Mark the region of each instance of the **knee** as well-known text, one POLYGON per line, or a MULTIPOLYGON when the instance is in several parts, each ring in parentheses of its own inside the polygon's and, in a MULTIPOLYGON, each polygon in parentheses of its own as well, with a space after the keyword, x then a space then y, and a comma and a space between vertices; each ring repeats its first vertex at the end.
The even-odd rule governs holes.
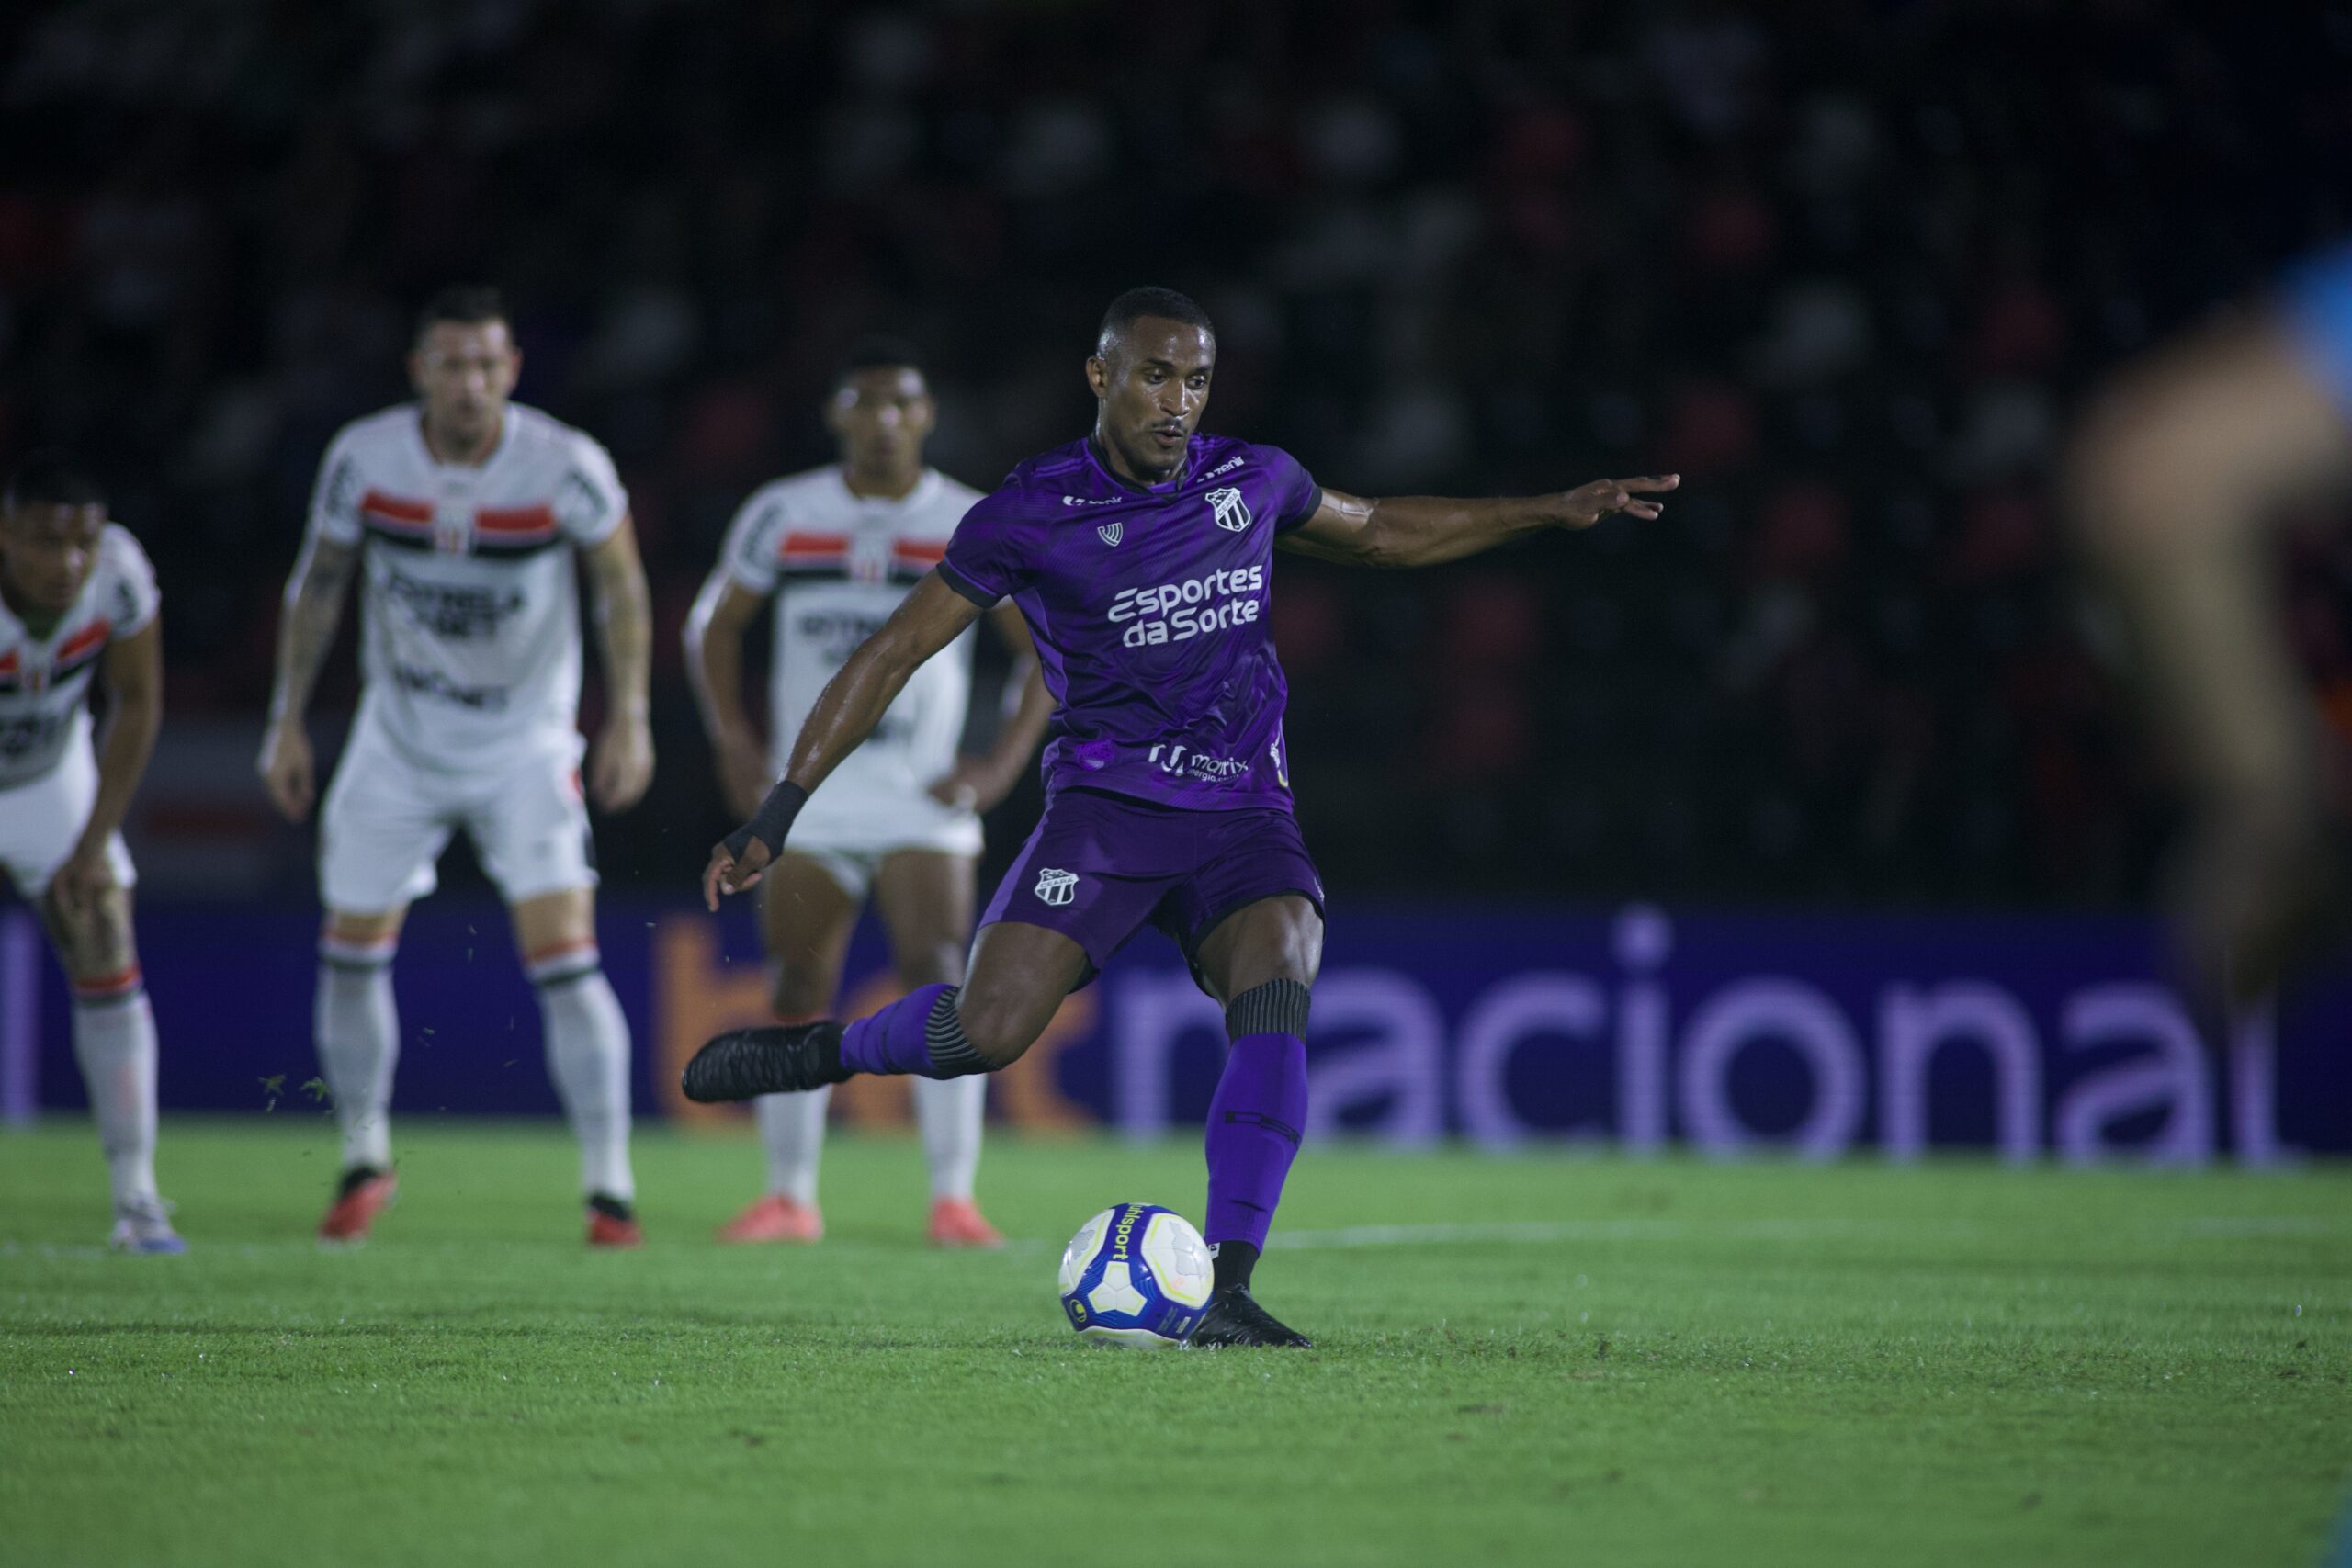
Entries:
POLYGON ((1226 1007, 1225 1019, 1228 1040, 1237 1041, 1250 1035, 1280 1034, 1304 1039, 1306 1030, 1311 996, 1309 984, 1295 978, 1283 976, 1270 979, 1234 997, 1226 1007))
POLYGON ((323 974, 357 980, 386 971, 397 952, 401 922, 398 915, 351 914, 337 912, 329 914, 321 934, 319 951, 323 974))
POLYGON ((51 928, 62 964, 76 983, 116 976, 123 971, 136 967, 137 959, 127 897, 121 888, 109 886, 71 908, 57 906, 51 911, 51 928))
POLYGON ((1035 1003, 1023 996, 988 987, 966 987, 957 995, 956 1018, 965 1037, 978 1054, 1001 1067, 1020 1058, 1042 1032, 1045 1021, 1036 1018, 1035 1003))

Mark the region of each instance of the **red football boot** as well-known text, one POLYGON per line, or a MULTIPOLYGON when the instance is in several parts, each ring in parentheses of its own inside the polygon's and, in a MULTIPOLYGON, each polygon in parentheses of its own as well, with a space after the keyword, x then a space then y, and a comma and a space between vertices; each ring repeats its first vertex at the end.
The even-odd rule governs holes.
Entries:
POLYGON ((716 1233, 718 1242, 736 1245, 775 1243, 814 1243, 825 1234, 821 1214, 816 1204, 804 1204, 781 1194, 767 1194, 752 1202, 716 1233))
POLYGON ((1001 1246, 1004 1238, 983 1216, 973 1201, 967 1199, 942 1198, 934 1200, 930 1210, 928 1238, 933 1245, 947 1247, 993 1247, 1001 1246))
POLYGON ((589 1247, 622 1249, 637 1249, 644 1244, 642 1229, 628 1206, 611 1200, 593 1200, 588 1203, 585 1242, 589 1247))
POLYGON ((390 1171, 359 1169, 345 1173, 343 1189, 322 1220, 317 1235, 322 1243, 354 1245, 368 1238, 376 1217, 394 1201, 398 1194, 397 1177, 390 1171))

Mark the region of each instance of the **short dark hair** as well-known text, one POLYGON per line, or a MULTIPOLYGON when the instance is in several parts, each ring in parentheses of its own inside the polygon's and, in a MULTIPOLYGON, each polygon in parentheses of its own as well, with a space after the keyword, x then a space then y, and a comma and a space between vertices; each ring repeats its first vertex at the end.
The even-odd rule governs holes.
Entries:
POLYGON ((1147 318, 1167 320, 1199 328, 1215 337, 1215 329, 1206 310, 1190 297, 1172 289, 1148 286, 1130 288, 1117 296, 1106 309, 1098 332, 1098 346, 1125 333, 1136 321, 1147 318))
POLYGON ((495 287, 481 284, 458 284, 443 287, 425 302, 418 315, 416 334, 421 340, 435 324, 445 322, 471 325, 510 321, 503 295, 495 287))
POLYGON ((62 450, 45 449, 26 456, 9 474, 5 493, 5 508, 11 513, 26 506, 44 503, 76 508, 107 504, 104 491, 92 473, 62 450))
POLYGON ((873 369, 912 369, 919 375, 928 377, 922 357, 910 343, 901 338, 879 334, 866 336, 855 341, 841 360, 835 380, 838 387, 858 372, 873 369))

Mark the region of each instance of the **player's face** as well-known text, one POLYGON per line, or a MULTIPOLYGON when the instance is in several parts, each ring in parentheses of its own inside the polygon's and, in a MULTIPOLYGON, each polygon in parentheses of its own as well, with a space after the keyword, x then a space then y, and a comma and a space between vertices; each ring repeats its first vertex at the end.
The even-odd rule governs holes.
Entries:
POLYGON ((96 560, 107 510, 102 506, 37 502, 15 508, 0 523, 0 576, 5 576, 12 599, 40 613, 64 614, 79 598, 96 560))
POLYGON ((1158 482, 1176 471, 1206 408, 1215 363, 1216 341, 1205 328, 1154 318, 1142 318, 1087 364, 1088 379, 1102 405, 1098 429, 1114 457, 1136 476, 1158 482))
POLYGON ((921 372, 912 367, 880 367, 857 370, 846 377, 827 405, 827 425, 842 442, 849 466, 871 471, 920 461, 922 446, 935 425, 936 406, 921 372))
POLYGON ((409 358, 412 381, 431 425, 462 440, 480 439, 496 426, 519 376, 521 358, 504 321, 475 323, 438 321, 427 328, 409 358))

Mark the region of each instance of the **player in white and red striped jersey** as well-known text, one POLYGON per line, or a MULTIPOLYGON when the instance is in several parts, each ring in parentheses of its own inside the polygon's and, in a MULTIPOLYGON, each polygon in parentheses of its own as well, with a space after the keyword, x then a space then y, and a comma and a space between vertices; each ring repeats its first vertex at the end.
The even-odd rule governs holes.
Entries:
MULTIPOLYGON (((923 464, 923 446, 937 412, 912 349, 880 338, 853 349, 825 408, 842 460, 763 486, 741 506, 686 628, 687 662, 713 740, 729 807, 747 817, 782 771, 793 741, 829 679, 938 563, 976 492, 923 464), (767 741, 763 745, 741 702, 741 641, 750 622, 774 606, 767 741)), ((888 931, 899 981, 908 988, 960 979, 973 919, 975 863, 982 846, 980 815, 1008 794, 1039 742, 1051 710, 1024 624, 1007 606, 991 622, 1027 669, 1021 704, 986 756, 958 757, 971 694, 972 637, 968 634, 911 676, 870 739, 808 801, 791 848, 770 875, 763 908, 775 1011, 788 1021, 820 1017, 835 1007, 848 943, 869 895, 888 931)), ((729 1242, 815 1241, 823 1230, 815 1190, 830 1089, 756 1101, 769 1166, 767 1191, 718 1233, 729 1242)), ((977 1079, 918 1080, 912 1092, 931 1179, 930 1239, 944 1246, 989 1245, 1000 1239, 974 1201, 985 1089, 977 1079)))
POLYGON ((320 469, 304 550, 288 589, 270 729, 259 768, 279 809, 299 821, 312 804, 312 761, 301 715, 337 626, 346 586, 364 565, 363 700, 321 815, 321 888, 327 911, 316 1014, 317 1046, 342 1124, 345 1173, 320 1235, 331 1242, 360 1239, 395 1192, 387 1119, 398 1033, 388 972, 409 903, 435 887, 435 862, 461 828, 507 902, 526 969, 538 990, 551 1073, 580 1143, 591 1244, 638 1244, 629 1160, 628 1027, 601 967, 594 924, 594 864, 580 765, 587 753, 587 795, 606 812, 633 807, 650 783, 649 598, 626 498, 608 455, 588 435, 510 399, 522 362, 493 290, 458 287, 427 305, 409 365, 419 399, 351 423, 335 437, 320 469), (582 666, 575 561, 596 590, 609 716, 593 750, 576 728, 582 666))
POLYGON ((148 761, 161 719, 160 601, 151 563, 129 532, 109 522, 99 487, 62 456, 45 455, 26 460, 10 480, 0 514, 0 873, 37 906, 73 987, 73 1039, 110 1171, 116 1247, 155 1254, 184 1251, 154 1185, 157 1035, 136 952, 131 909, 135 874, 119 829, 148 761), (101 671, 110 694, 104 738, 95 745, 87 695, 101 671))

